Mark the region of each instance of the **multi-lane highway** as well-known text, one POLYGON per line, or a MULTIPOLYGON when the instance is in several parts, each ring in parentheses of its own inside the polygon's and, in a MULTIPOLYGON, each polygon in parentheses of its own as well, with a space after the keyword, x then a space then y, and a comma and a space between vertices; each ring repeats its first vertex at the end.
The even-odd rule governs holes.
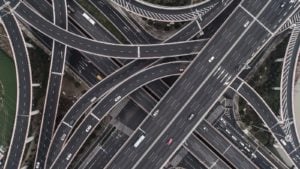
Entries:
MULTIPOLYGON (((6 7, 1 10, 1 16, 12 47, 16 63, 18 87, 18 98, 15 124, 11 142, 4 167, 11 169, 20 168, 28 135, 31 106, 31 70, 23 37, 14 15, 27 27, 31 27, 43 34, 47 46, 52 49, 51 62, 47 89, 34 168, 43 168, 64 169, 69 167, 86 141, 110 111, 128 96, 147 114, 141 121, 137 128, 133 129, 115 143, 116 147, 107 142, 102 146, 96 144, 92 154, 84 154, 87 158, 80 168, 97 168, 95 154, 109 153, 99 165, 107 169, 152 169, 167 166, 170 160, 178 150, 186 151, 189 155, 184 158, 199 168, 276 168, 276 162, 254 148, 247 146, 243 138, 222 118, 221 122, 211 124, 204 120, 220 97, 228 90, 234 90, 248 102, 264 121, 277 141, 289 156, 295 166, 300 167, 300 158, 298 145, 297 132, 289 122, 293 115, 292 111, 283 114, 286 120, 279 121, 265 102, 248 84, 238 77, 244 68, 277 33, 279 29, 299 8, 299 2, 291 0, 263 0, 259 1, 219 0, 206 1, 192 6, 162 9, 158 6, 138 1, 114 0, 112 2, 91 0, 88 3, 97 9, 126 39, 124 45, 99 23, 89 19, 90 14, 75 1, 67 1, 52 0, 52 6, 43 0, 40 5, 36 1, 28 0, 24 1, 10 0, 10 7, 6 7), (86 82, 91 87, 68 111, 55 130, 55 122, 65 64, 65 60, 86 82), (180 21, 193 20, 182 29, 160 44, 129 16, 127 12, 155 20, 176 22, 180 21), (177 80, 161 79, 175 75, 177 80), (121 59, 137 59, 132 61, 126 61, 121 59), (120 6, 127 11, 123 11, 116 6, 120 6), (10 13, 5 13, 13 7, 10 13), (196 40, 200 37, 207 39, 196 40)), ((295 65, 290 69, 289 65, 298 54, 296 34, 297 26, 292 33, 288 49, 286 58, 282 77, 283 85, 282 96, 288 97, 292 95, 295 65)), ((282 109, 288 111, 292 108, 292 100, 283 98, 282 109)), ((112 133, 107 139, 112 142, 118 138, 112 133)))
POLYGON ((187 65, 187 62, 172 62, 168 63, 165 63, 154 66, 147 69, 143 70, 139 73, 130 77, 125 81, 120 84, 112 91, 104 97, 97 104, 90 112, 81 123, 65 146, 63 150, 56 159, 50 168, 65 168, 69 165, 70 161, 66 159, 71 153, 72 159, 84 142, 97 125, 110 110, 119 102, 128 95, 136 90, 142 86, 153 81, 164 77, 173 76, 177 74, 180 74, 187 65), (87 132, 87 127, 89 129, 87 132))
MULTIPOLYGON (((184 133, 192 129, 195 124, 206 114, 207 110, 210 106, 224 90, 227 78, 232 79, 238 73, 240 65, 246 63, 265 43, 274 33, 267 28, 243 6, 239 6, 231 16, 210 41, 206 47, 194 61, 157 106, 152 111, 158 110, 164 112, 160 117, 160 113, 154 118, 150 118, 139 127, 144 131, 147 138, 143 142, 136 150, 132 145, 139 136, 140 132, 134 135, 121 150, 107 168, 154 168, 161 167, 170 156, 185 137, 184 133), (178 111, 183 112, 187 112, 196 114, 194 120, 187 123, 186 119, 188 115, 184 113, 173 114, 178 111), (166 143, 171 138, 174 140, 172 146, 167 146, 166 143), (126 160, 125 153, 132 157, 131 161, 126 160), (176 106, 171 107, 167 106, 171 103, 176 106), (158 131, 164 131, 163 135, 158 131), (154 160, 159 157, 159 161, 154 160), (210 72, 208 77, 205 75, 210 72), (213 85, 214 89, 210 90, 213 85)), ((283 21, 296 9, 291 4, 287 5, 283 10, 280 6, 280 2, 272 2, 259 7, 259 17, 263 18, 264 22, 271 23, 265 18, 277 16, 278 18, 271 18, 275 20, 282 17, 279 15, 269 15, 279 8, 287 13, 280 23, 274 22, 277 26, 271 29, 278 28, 283 21), (268 8, 274 8, 274 5, 276 10, 271 10, 268 8)))
POLYGON ((22 33, 15 17, 13 14, 6 14, 1 11, 2 19, 4 26, 5 30, 7 33, 10 44, 12 48, 15 64, 17 75, 17 96, 16 111, 13 131, 9 148, 4 166, 4 169, 13 169, 20 168, 25 148, 29 130, 30 120, 31 119, 30 115, 32 103, 32 89, 31 70, 28 53, 22 33))
MULTIPOLYGON (((35 162, 36 169, 40 168, 44 168, 44 163, 46 159, 46 155, 54 130, 55 123, 58 106, 61 89, 61 86, 63 78, 65 61, 67 51, 67 46, 58 42, 54 41, 53 43, 51 61, 47 88, 43 114, 42 115, 42 121, 40 131, 38 144, 35 162)), ((62 0, 53 0, 53 16, 54 24, 59 26, 64 29, 68 28, 67 15, 67 9, 66 0, 60 1, 62 0)))

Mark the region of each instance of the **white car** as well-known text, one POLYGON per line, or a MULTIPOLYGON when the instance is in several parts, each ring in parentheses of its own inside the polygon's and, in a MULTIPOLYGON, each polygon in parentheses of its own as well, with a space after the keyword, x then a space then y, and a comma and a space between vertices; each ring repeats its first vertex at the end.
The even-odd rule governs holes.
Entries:
POLYGON ((72 156, 72 154, 70 152, 66 158, 66 160, 70 160, 72 156))
POLYGON ((84 131, 89 132, 92 127, 90 124, 86 129, 86 130, 84 131))
POLYGON ((66 134, 63 134, 61 137, 61 141, 64 141, 66 137, 66 134))
POLYGON ((120 100, 121 98, 121 96, 117 96, 114 100, 116 102, 120 100))
POLYGON ((195 114, 193 114, 193 113, 189 115, 188 120, 192 120, 194 118, 195 114))
POLYGON ((40 162, 37 162, 35 168, 38 169, 40 168, 40 162))
POLYGON ((242 26, 247 27, 249 25, 250 21, 248 21, 242 26))
POLYGON ((216 58, 213 56, 207 61, 210 63, 216 58))
POLYGON ((159 110, 156 110, 152 115, 153 117, 157 116, 157 115, 159 112, 159 110))

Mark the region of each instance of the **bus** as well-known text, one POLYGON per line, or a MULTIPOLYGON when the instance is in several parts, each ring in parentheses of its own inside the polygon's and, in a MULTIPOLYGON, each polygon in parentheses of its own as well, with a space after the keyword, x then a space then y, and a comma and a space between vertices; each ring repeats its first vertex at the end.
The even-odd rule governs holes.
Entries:
POLYGON ((89 16, 85 13, 82 14, 84 18, 88 20, 92 25, 95 25, 95 21, 89 16))
POLYGON ((136 149, 145 138, 145 135, 141 135, 138 139, 134 144, 134 146, 136 149))

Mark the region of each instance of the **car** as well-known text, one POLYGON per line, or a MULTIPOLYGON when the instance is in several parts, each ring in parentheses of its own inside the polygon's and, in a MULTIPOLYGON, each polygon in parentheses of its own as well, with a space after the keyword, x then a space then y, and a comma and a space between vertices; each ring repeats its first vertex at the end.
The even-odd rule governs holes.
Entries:
POLYGON ((167 140, 167 145, 171 145, 173 142, 173 138, 169 138, 168 142, 167 140))
POLYGON ((192 120, 194 118, 195 114, 191 113, 193 114, 191 114, 188 116, 188 120, 192 120))
POLYGON ((117 96, 114 100, 116 102, 120 100, 121 98, 121 96, 117 96))
POLYGON ((286 4, 286 2, 282 2, 280 6, 282 9, 286 4))
POLYGON ((66 136, 65 132, 61 137, 61 141, 64 141, 66 137, 66 136))
POLYGON ((40 162, 37 162, 35 168, 38 169, 40 168, 40 162))
POLYGON ((157 116, 158 112, 159 114, 159 110, 155 110, 157 111, 153 112, 152 116, 154 117, 157 116))
POLYGON ((70 160, 72 156, 72 154, 70 152, 66 158, 66 160, 70 160))
POLYGON ((244 25, 242 26, 247 27, 249 25, 250 21, 246 21, 244 25))
POLYGON ((90 124, 86 129, 86 130, 84 131, 89 132, 92 127, 90 124))
POLYGON ((210 63, 216 58, 213 56, 207 61, 210 63))

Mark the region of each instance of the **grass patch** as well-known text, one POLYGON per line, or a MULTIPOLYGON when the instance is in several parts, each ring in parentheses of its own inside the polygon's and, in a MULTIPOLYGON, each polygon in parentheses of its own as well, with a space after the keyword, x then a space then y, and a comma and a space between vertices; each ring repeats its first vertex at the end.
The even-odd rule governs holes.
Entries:
POLYGON ((16 110, 16 96, 17 98, 16 75, 15 68, 13 60, 4 52, 0 49, 0 146, 4 146, 5 147, 9 146, 9 144, 11 137, 14 121, 16 110))
POLYGON ((92 4, 87 0, 77 0, 77 1, 84 9, 88 11, 89 15, 90 14, 100 23, 116 37, 120 42, 124 43, 128 43, 128 41, 126 39, 119 31, 104 15, 92 4))
POLYGON ((275 90, 272 88, 276 87, 280 87, 281 73, 282 66, 282 62, 275 62, 275 60, 279 58, 283 58, 285 54, 285 52, 289 38, 289 36, 288 35, 281 43, 277 45, 275 50, 271 52, 267 59, 265 60, 263 64, 257 71, 252 78, 248 81, 250 85, 251 86, 258 92, 270 107, 276 115, 279 115, 280 105, 280 92, 279 90, 275 90))

